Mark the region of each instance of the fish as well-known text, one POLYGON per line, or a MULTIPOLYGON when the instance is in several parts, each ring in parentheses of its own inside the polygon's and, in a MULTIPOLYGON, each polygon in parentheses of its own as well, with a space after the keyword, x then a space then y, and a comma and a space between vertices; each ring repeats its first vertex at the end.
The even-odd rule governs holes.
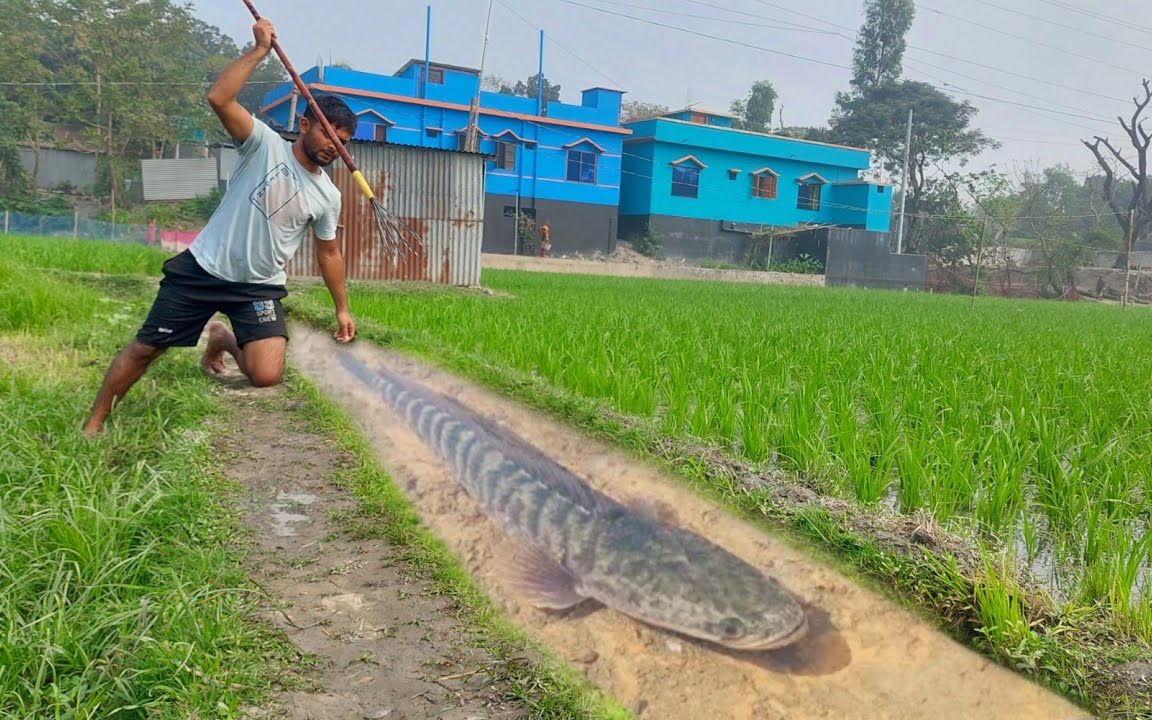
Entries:
POLYGON ((417 436, 440 456, 464 491, 518 544, 517 553, 505 562, 505 575, 530 605, 547 610, 568 610, 590 599, 643 623, 731 650, 754 652, 780 649, 804 639, 808 632, 807 615, 801 601, 774 578, 702 536, 667 522, 656 514, 605 495, 518 436, 446 396, 387 370, 370 368, 345 350, 339 360, 354 376, 381 395, 417 436))

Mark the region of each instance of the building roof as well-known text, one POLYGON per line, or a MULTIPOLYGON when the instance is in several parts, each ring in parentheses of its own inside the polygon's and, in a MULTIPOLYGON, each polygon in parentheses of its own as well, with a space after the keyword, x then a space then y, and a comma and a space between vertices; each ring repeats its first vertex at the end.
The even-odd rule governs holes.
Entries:
MULTIPOLYGON (((738 133, 776 139, 785 141, 871 153, 867 148, 858 147, 818 141, 804 139, 771 133, 766 133, 699 123, 694 123, 661 115, 653 117, 641 118, 621 123, 622 128, 645 122, 654 121, 687 125, 699 128, 704 128, 711 131, 723 133, 738 133)), ((652 139, 640 137, 632 142, 652 139)))
POLYGON ((737 119, 737 117, 729 113, 711 110, 706 108, 696 107, 689 107, 678 110, 671 111, 655 116, 658 117, 667 118, 672 115, 687 113, 694 113, 726 118, 733 119, 737 119))
MULTIPOLYGON (((442 63, 434 62, 428 62, 429 67, 447 70, 451 70, 470 74, 479 75, 481 70, 473 68, 442 63)), ((414 58, 405 63, 395 74, 395 76, 402 76, 408 69, 414 65, 424 66, 426 60, 414 58)))

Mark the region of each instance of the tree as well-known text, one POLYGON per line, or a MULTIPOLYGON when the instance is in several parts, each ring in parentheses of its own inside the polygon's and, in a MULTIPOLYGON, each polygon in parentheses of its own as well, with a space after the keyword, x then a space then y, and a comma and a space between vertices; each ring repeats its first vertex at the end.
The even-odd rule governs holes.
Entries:
MULTIPOLYGON (((512 87, 505 84, 500 87, 499 93, 530 98, 537 98, 539 80, 537 75, 532 75, 526 81, 519 81, 512 87)), ((559 84, 551 85, 545 75, 544 79, 544 102, 560 102, 561 87, 559 84)))
POLYGON ((664 105, 637 100, 627 100, 622 105, 620 122, 625 123, 637 120, 659 116, 667 113, 671 110, 664 105))
POLYGON ((832 119, 830 136, 833 142, 874 150, 878 163, 891 174, 898 174, 902 168, 908 112, 911 107, 915 109, 908 182, 905 230, 907 251, 914 253, 921 249, 917 218, 932 171, 944 162, 957 162, 962 166, 972 157, 999 144, 981 132, 968 126, 978 110, 969 103, 957 101, 929 84, 913 81, 904 81, 877 86, 852 96, 843 98, 832 119))
POLYGON ((1126 242, 1140 240, 1152 223, 1152 185, 1149 181, 1149 150, 1152 145, 1152 132, 1145 128, 1146 119, 1144 115, 1152 101, 1152 81, 1145 79, 1142 84, 1144 97, 1133 97, 1135 108, 1130 119, 1118 118, 1135 154, 1135 159, 1130 159, 1106 137, 1096 136, 1093 142, 1083 141, 1096 158, 1104 173, 1103 192, 1115 218, 1123 230, 1126 238, 1125 253, 1131 252, 1132 248, 1126 242), (1120 202, 1117 195, 1117 182, 1116 171, 1101 149, 1102 144, 1111 157, 1128 172, 1133 188, 1127 204, 1120 202))
POLYGON ((746 99, 734 100, 731 104, 731 112, 738 119, 734 125, 740 129, 762 132, 769 132, 773 119, 776 101, 778 97, 777 93, 770 81, 762 80, 754 83, 746 99))
POLYGON ((504 77, 497 74, 490 73, 484 74, 481 80, 480 89, 493 92, 501 92, 503 88, 507 86, 508 82, 504 77))
MULTIPOLYGON (((13 141, 6 153, 8 166, 14 157, 20 169, 21 182, 29 182, 33 189, 38 182, 42 144, 50 138, 50 117, 58 100, 56 86, 51 85, 54 72, 44 64, 44 49, 50 40, 35 8, 28 0, 10 0, 10 4, 0 16, 0 37, 5 37, 5 60, 0 65, 0 82, 4 82, 1 99, 6 135, 26 144, 33 152, 33 168, 30 178, 24 177, 18 150, 13 141)), ((16 175, 8 175, 8 182, 16 182, 16 175)))
POLYGON ((900 80, 902 70, 902 61, 906 46, 905 36, 911 27, 915 13, 914 0, 865 0, 865 20, 860 32, 853 57, 853 76, 851 84, 856 93, 900 80))

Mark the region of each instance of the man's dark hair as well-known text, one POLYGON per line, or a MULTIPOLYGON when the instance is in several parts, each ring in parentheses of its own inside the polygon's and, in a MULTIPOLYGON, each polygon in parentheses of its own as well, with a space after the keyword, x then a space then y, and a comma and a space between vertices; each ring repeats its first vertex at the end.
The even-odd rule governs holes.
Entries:
MULTIPOLYGON (((320 95, 314 97, 322 112, 333 128, 340 128, 355 132, 358 124, 358 118, 341 98, 334 95, 320 95)), ((313 122, 318 122, 313 107, 309 104, 303 116, 313 122)))

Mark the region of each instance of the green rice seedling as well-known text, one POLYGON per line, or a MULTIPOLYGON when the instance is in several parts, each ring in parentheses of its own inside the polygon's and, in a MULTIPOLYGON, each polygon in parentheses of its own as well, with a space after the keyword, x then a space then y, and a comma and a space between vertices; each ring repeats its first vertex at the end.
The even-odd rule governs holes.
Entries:
POLYGON ((163 262, 173 254, 161 249, 142 245, 104 241, 0 235, 0 257, 42 273, 46 269, 115 274, 142 274, 159 275, 163 262))
POLYGON ((492 271, 483 276, 497 296, 448 289, 415 295, 359 284, 353 303, 358 314, 395 334, 400 344, 435 355, 439 349, 451 350, 463 363, 533 376, 565 393, 599 402, 608 410, 649 422, 667 437, 708 443, 759 463, 768 458, 832 491, 869 504, 893 495, 902 511, 927 510, 955 532, 979 534, 995 545, 1009 542, 1018 526, 1032 555, 1052 550, 1077 569, 1118 551, 1094 529, 1102 524, 1152 518, 1152 407, 1146 402, 1152 370, 1145 348, 1152 344, 1152 326, 1143 312, 1117 313, 1106 307, 986 299, 975 308, 960 298, 848 290, 569 276, 492 271))

